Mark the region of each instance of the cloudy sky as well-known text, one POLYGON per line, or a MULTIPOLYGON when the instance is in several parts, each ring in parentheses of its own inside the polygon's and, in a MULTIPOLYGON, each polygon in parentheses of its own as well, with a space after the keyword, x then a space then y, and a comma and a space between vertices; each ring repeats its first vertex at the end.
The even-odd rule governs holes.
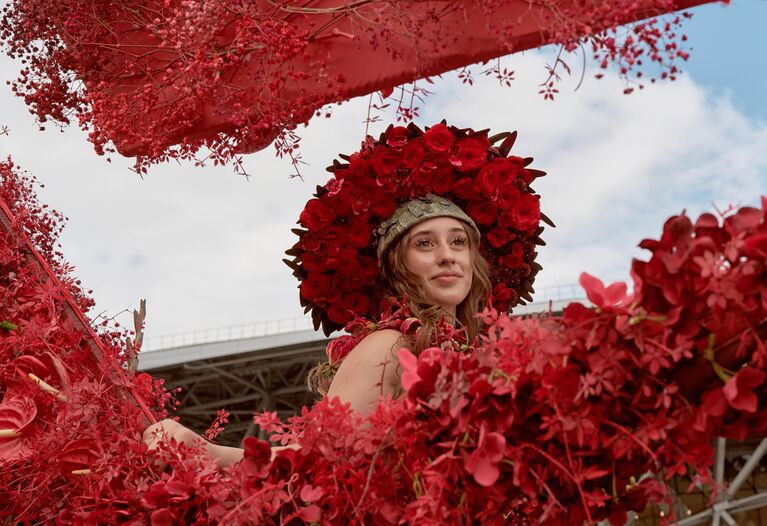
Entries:
MULTIPOLYGON (((582 270, 607 279, 627 277, 630 258, 643 256, 636 246, 643 237, 657 236, 666 217, 686 209, 691 215, 731 204, 755 204, 767 190, 767 74, 762 68, 767 41, 761 26, 767 18, 767 1, 735 0, 727 7, 717 4, 694 9, 695 17, 686 26, 693 55, 679 81, 662 83, 626 97, 619 79, 612 73, 597 82, 590 70, 579 90, 574 92, 578 79, 564 80, 559 98, 553 103, 537 95, 537 85, 545 76, 544 65, 554 57, 551 49, 506 57, 505 65, 516 72, 512 88, 499 87, 494 80, 478 78, 473 87, 462 86, 452 74, 435 83, 417 124, 430 125, 444 118, 456 126, 519 131, 515 154, 535 157, 534 166, 550 174, 534 186, 542 196, 542 208, 559 226, 546 232, 538 289, 576 282, 582 270)), ((187 165, 160 165, 142 180, 128 169, 132 161, 115 155, 110 163, 95 154, 82 133, 75 129, 39 131, 22 102, 14 98, 4 81, 14 78, 19 65, 0 56, 0 123, 10 127, 10 136, 0 136, 0 156, 9 155, 47 186, 39 192, 42 200, 70 217, 62 239, 65 254, 84 283, 94 291, 98 311, 111 315, 136 306, 140 297, 148 300, 147 337, 301 316, 295 282, 280 258, 295 239, 290 230, 315 186, 328 180, 324 168, 338 152, 354 152, 363 136, 367 99, 354 100, 334 110, 331 119, 316 119, 298 133, 303 137, 304 180, 288 178, 292 168, 269 150, 247 156, 246 166, 253 175, 248 181, 228 168, 197 168, 187 165)), ((382 123, 370 128, 375 136, 386 127, 382 123)))

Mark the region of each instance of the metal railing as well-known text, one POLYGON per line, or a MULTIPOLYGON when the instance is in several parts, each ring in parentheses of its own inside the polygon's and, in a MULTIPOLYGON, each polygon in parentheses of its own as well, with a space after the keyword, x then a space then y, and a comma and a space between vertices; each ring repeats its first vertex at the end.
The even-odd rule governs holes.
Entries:
MULTIPOLYGON (((146 337, 144 341, 143 351, 153 351, 184 346, 228 341, 255 337, 275 335, 313 329, 310 317, 300 317, 256 322, 252 323, 171 334, 146 337)), ((585 298, 585 294, 579 284, 566 284, 538 288, 533 297, 535 303, 574 300, 585 298)))
POLYGON ((199 330, 165 335, 161 335, 145 338, 142 348, 144 352, 184 346, 229 341, 250 338, 283 334, 313 329, 311 318, 307 317, 302 317, 263 321, 245 324, 199 330))

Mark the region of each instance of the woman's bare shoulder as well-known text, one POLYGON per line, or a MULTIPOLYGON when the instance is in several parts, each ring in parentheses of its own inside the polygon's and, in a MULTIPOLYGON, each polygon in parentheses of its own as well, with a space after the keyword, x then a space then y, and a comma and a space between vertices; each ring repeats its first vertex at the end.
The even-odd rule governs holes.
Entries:
POLYGON ((392 352, 397 350, 396 346, 402 342, 402 335, 399 331, 392 329, 383 329, 372 332, 363 338, 352 350, 347 358, 356 361, 373 361, 380 362, 383 357, 390 357, 392 352))
POLYGON ((338 396, 342 401, 351 403, 353 409, 366 414, 373 410, 378 399, 382 395, 394 394, 394 387, 397 383, 397 373, 398 363, 395 352, 401 343, 401 333, 392 329, 386 329, 373 332, 365 337, 360 343, 356 345, 342 362, 334 378, 328 391, 327 397, 338 396))

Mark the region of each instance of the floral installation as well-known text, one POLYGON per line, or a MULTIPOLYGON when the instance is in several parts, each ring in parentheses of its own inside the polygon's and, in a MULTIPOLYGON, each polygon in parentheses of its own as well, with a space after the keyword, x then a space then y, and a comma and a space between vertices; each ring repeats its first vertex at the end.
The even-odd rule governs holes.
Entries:
MULTIPOLYGON (((460 30, 449 34, 440 29, 451 16, 485 21, 476 37, 495 42, 493 57, 552 42, 561 45, 554 63, 541 85, 540 94, 553 100, 562 71, 569 70, 561 51, 589 53, 603 70, 614 64, 625 82, 626 93, 658 78, 675 78, 689 54, 680 28, 687 14, 666 14, 710 0, 598 0, 587 3, 533 0, 515 5, 495 0, 454 2, 440 11, 428 3, 387 0, 342 3, 333 7, 299 6, 292 2, 264 3, 256 0, 174 0, 165 2, 106 1, 84 3, 78 0, 12 0, 2 8, 0 38, 8 55, 21 60, 22 68, 13 88, 42 124, 67 125, 74 121, 85 130, 99 155, 117 150, 136 157, 135 169, 143 173, 153 164, 179 158, 204 163, 232 163, 242 170, 242 152, 259 150, 274 142, 278 155, 290 156, 297 171, 299 138, 294 129, 315 115, 330 113, 329 104, 379 91, 397 110, 398 119, 411 120, 418 116, 418 101, 429 92, 415 82, 448 70, 460 68, 459 79, 471 85, 473 68, 467 65, 488 57, 475 57, 469 52, 450 52, 466 37, 460 30), (376 60, 403 64, 397 77, 370 77, 354 89, 353 79, 363 74, 360 70, 343 70, 344 54, 364 49, 381 51, 376 60), (437 56, 432 67, 420 64, 437 56), (644 17, 661 16, 623 26, 644 17), (497 14, 504 9, 511 9, 507 17, 497 14), (462 53, 468 53, 464 62, 457 61, 462 53), (413 50, 420 61, 412 61, 413 50)), ((478 74, 494 76, 503 85, 511 85, 515 73, 496 60, 482 65, 478 74)))
POLYGON ((103 354, 96 356, 90 345, 91 336, 73 311, 83 315, 93 308, 94 302, 71 273, 72 269, 63 258, 57 239, 65 218, 38 201, 34 193, 35 179, 8 160, 0 162, 0 338, 0 516, 15 523, 52 523, 57 516, 66 517, 65 506, 90 506, 94 503, 78 501, 83 486, 93 486, 86 494, 100 495, 98 499, 117 499, 120 492, 135 493, 138 482, 146 479, 142 471, 152 467, 138 440, 137 430, 147 425, 147 416, 133 396, 153 406, 159 416, 164 414, 171 395, 162 389, 162 380, 131 372, 130 337, 135 335, 105 321, 90 329, 97 329, 103 354), (117 375, 109 368, 109 359, 126 367, 124 374, 117 375), (35 251, 54 274, 53 279, 35 259, 35 251), (67 303, 66 295, 74 299, 74 304, 67 303))
MULTIPOLYGON (((198 448, 168 443, 159 453, 171 468, 159 473, 140 438, 146 418, 114 381, 89 362, 81 343, 83 335, 63 312, 61 298, 33 266, 24 264, 27 250, 3 229, 0 233, 0 384, 0 512, 14 523, 169 525, 257 524, 540 524, 625 523, 628 513, 671 498, 667 482, 676 475, 689 475, 698 483, 711 483, 712 441, 718 435, 739 440, 767 435, 767 197, 758 208, 744 207, 719 217, 705 213, 694 222, 684 214, 668 219, 659 238, 641 241, 650 258, 632 263, 633 295, 622 282, 608 286, 584 273, 580 281, 594 307, 571 304, 560 318, 545 316, 514 318, 494 310, 483 313, 489 332, 472 348, 447 342, 417 355, 400 349, 403 397, 382 400, 374 413, 364 419, 336 399, 325 399, 283 423, 272 413, 258 414, 254 421, 278 443, 300 445, 271 455, 271 444, 249 436, 244 442, 245 460, 221 471, 198 448)), ((56 216, 32 200, 28 181, 9 162, 2 164, 2 199, 12 201, 15 213, 29 229, 42 228, 36 247, 55 246, 56 216)), ((125 376, 162 415, 171 394, 145 374, 125 376)), ((390 321, 406 331, 418 329, 406 312, 393 305, 390 321)), ((124 341, 116 332, 111 340, 117 358, 124 341)), ((209 436, 219 431, 227 416, 220 413, 209 436)), ((374 329, 361 319, 353 321, 362 332, 374 329)))
POLYGON ((392 125, 376 140, 369 136, 357 153, 339 156, 346 162, 335 161, 328 169, 334 176, 307 203, 299 218, 300 229, 294 229, 300 240, 286 253, 293 258, 286 261, 300 281, 300 300, 306 311, 311 311, 315 328, 322 327, 326 334, 341 328, 355 317, 378 318, 381 296, 375 245, 376 228, 390 217, 400 203, 432 193, 451 200, 474 220, 481 232, 481 252, 493 270, 493 302, 500 311, 531 299, 532 285, 540 266, 535 261, 537 244, 542 244, 540 220, 551 222, 540 211, 539 197, 529 185, 546 173, 528 167, 533 159, 509 154, 517 134, 506 132, 488 138, 488 130, 477 131, 449 126, 443 121, 423 131, 412 123, 405 127, 392 125))

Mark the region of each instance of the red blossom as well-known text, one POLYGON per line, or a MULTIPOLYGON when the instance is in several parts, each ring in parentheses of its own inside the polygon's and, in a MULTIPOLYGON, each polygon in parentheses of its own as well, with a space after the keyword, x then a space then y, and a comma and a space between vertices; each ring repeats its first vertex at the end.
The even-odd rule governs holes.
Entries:
POLYGON ((480 428, 478 442, 476 448, 464 462, 467 472, 471 473, 478 484, 485 487, 489 487, 496 483, 500 474, 498 464, 504 455, 506 447, 506 441, 503 435, 497 432, 487 432, 487 427, 484 421, 480 428))
POLYGON ((724 395, 732 408, 751 413, 757 411, 758 399, 754 389, 764 383, 766 375, 764 371, 750 367, 746 367, 737 372, 733 377, 728 380, 722 390, 724 395))
POLYGON ((445 153, 450 149, 455 141, 455 135, 449 131, 446 125, 442 123, 439 123, 426 130, 422 137, 423 144, 429 151, 437 153, 445 153))

